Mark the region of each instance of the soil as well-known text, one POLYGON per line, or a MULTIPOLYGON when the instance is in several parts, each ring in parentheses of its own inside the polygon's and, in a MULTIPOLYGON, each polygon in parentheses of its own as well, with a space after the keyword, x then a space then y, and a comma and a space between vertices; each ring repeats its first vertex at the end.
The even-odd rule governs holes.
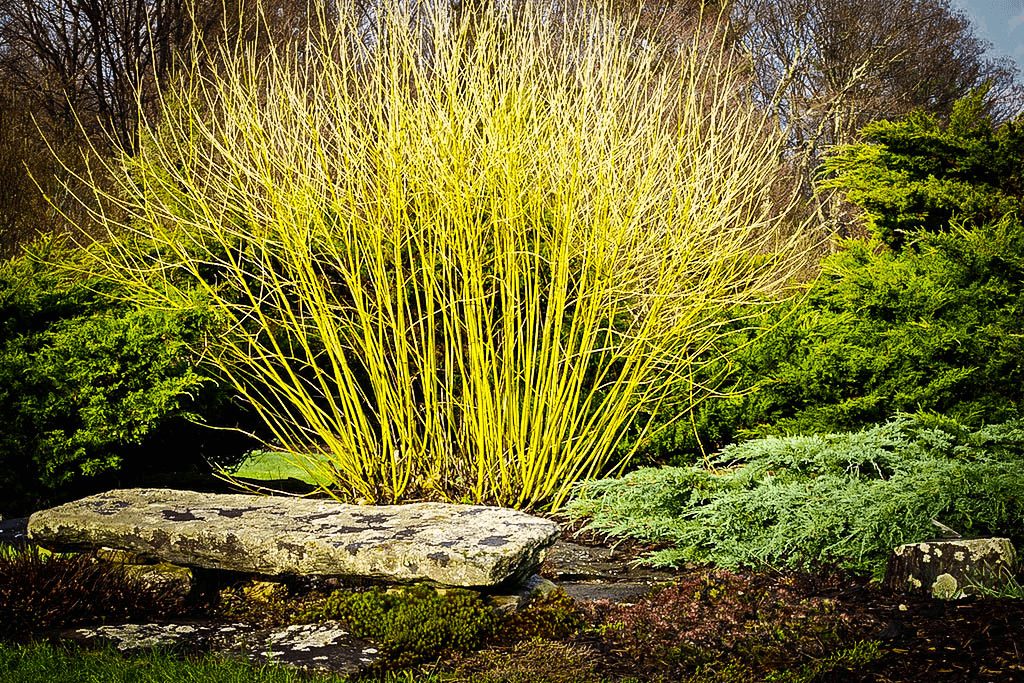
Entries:
MULTIPOLYGON (((756 680, 774 673, 804 671, 807 681, 894 682, 1024 682, 1024 600, 977 598, 942 601, 919 595, 898 594, 875 583, 825 568, 816 573, 724 571, 694 566, 667 573, 635 568, 637 560, 654 548, 626 541, 613 547, 602 537, 569 532, 560 544, 589 550, 601 559, 605 594, 577 595, 593 628, 584 631, 578 642, 600 654, 602 675, 635 676, 643 680, 756 680), (870 661, 859 661, 855 656, 814 673, 813 661, 826 659, 857 641, 875 648, 870 661), (622 584, 652 584, 649 590, 624 602, 616 598, 622 584), (627 624, 618 633, 609 630, 609 624, 627 624)), ((571 592, 576 581, 558 575, 562 569, 548 562, 543 570, 571 592)))

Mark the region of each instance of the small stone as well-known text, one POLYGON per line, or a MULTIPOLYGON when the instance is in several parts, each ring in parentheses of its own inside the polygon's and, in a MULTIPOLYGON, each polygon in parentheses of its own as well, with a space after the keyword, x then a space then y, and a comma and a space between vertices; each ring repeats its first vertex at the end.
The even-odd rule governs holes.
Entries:
POLYGON ((980 539, 954 539, 904 545, 894 549, 887 568, 885 583, 894 590, 926 591, 938 599, 950 599, 976 593, 978 585, 994 589, 1000 589, 1014 573, 1016 562, 1015 551, 1008 538, 984 538, 980 539))
POLYGON ((143 565, 152 563, 155 561, 141 554, 113 548, 105 547, 101 547, 96 550, 96 555, 97 559, 115 564, 134 565, 143 565))
POLYGON ((138 580, 144 588, 162 592, 169 592, 184 598, 190 595, 194 586, 194 579, 192 571, 186 567, 165 563, 156 564, 132 564, 122 565, 121 569, 128 577, 138 580))
POLYGON ((201 640, 210 629, 177 624, 153 624, 133 624, 105 625, 90 629, 78 629, 73 632, 74 639, 88 643, 99 643, 111 645, 120 652, 132 652, 157 648, 191 647, 201 640))
POLYGON ((311 671, 329 671, 336 674, 354 676, 362 672, 377 660, 376 653, 368 654, 367 650, 373 650, 367 642, 352 636, 341 622, 328 621, 323 623, 294 625, 280 629, 259 630, 236 640, 229 651, 242 655, 256 663, 272 662, 276 664, 311 671))
POLYGON ((507 594, 500 594, 488 596, 491 604, 501 612, 513 612, 523 609, 536 600, 558 590, 558 586, 551 581, 539 575, 534 575, 515 588, 514 592, 507 594))

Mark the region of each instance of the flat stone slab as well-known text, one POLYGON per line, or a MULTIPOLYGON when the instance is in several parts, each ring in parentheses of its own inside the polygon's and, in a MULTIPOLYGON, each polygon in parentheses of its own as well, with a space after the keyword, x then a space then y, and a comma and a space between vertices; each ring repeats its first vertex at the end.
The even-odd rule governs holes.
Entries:
POLYGON ((296 625, 273 629, 255 629, 245 624, 207 625, 197 624, 160 624, 154 623, 105 625, 93 628, 80 628, 66 634, 71 641, 89 645, 107 644, 121 652, 130 653, 157 648, 196 652, 218 652, 243 657, 256 664, 274 664, 314 672, 323 672, 351 676, 363 673, 380 658, 379 650, 367 641, 352 636, 341 622, 329 621, 316 624, 296 625))
POLYGON ((622 552, 620 548, 595 547, 561 540, 555 543, 545 558, 541 574, 554 580, 568 596, 581 603, 605 601, 621 604, 634 604, 653 592, 658 587, 670 583, 678 574, 674 571, 636 566, 636 553, 622 552))
POLYGON ((32 542, 59 550, 106 547, 136 552, 173 564, 274 576, 355 576, 398 581, 428 580, 451 586, 489 586, 532 575, 560 531, 557 523, 513 510, 493 507, 427 503, 387 506, 348 505, 328 500, 233 494, 213 494, 163 489, 130 489, 105 492, 31 515, 27 529, 32 542))

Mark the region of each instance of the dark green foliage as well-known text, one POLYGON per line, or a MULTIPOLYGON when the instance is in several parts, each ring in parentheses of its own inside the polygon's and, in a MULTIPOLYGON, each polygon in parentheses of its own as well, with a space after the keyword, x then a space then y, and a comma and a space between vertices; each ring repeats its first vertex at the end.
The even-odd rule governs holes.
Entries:
POLYGON ((577 603, 563 591, 556 590, 533 601, 522 610, 514 611, 503 619, 496 638, 503 642, 515 642, 540 638, 547 640, 565 640, 580 630, 584 624, 581 611, 577 603))
POLYGON ((707 562, 726 567, 753 566, 812 568, 825 563, 880 577, 891 549, 898 544, 923 541, 936 535, 934 519, 966 535, 998 535, 1024 540, 1024 422, 1020 421, 971 430, 949 420, 903 417, 858 433, 758 439, 724 449, 707 467, 686 467, 636 470, 619 480, 592 481, 582 486, 568 510, 573 517, 588 519, 588 527, 608 533, 671 544, 672 548, 655 553, 650 559, 656 564, 675 565, 688 561, 707 562))
POLYGON ((879 121, 866 125, 861 132, 863 143, 839 147, 824 163, 826 179, 820 186, 844 191, 848 200, 863 208, 869 227, 882 242, 893 247, 902 247, 920 230, 945 231, 955 222, 977 225, 999 221, 1005 215, 1020 212, 1024 198, 1024 128, 1017 120, 997 126, 986 112, 985 91, 979 91, 957 102, 947 125, 943 125, 934 115, 918 113, 899 121, 879 121))
POLYGON ((203 461, 198 430, 184 425, 187 417, 200 411, 209 419, 217 404, 227 405, 225 397, 200 369, 190 348, 200 346, 214 323, 199 301, 193 310, 182 314, 140 308, 127 300, 129 293, 116 291, 102 281, 74 272, 81 262, 73 253, 50 245, 22 257, 0 263, 0 430, 0 485, 6 493, 0 509, 5 514, 24 512, 37 505, 72 496, 91 487, 137 481, 162 470, 183 471, 203 461), (124 475, 121 482, 109 475, 124 475))
POLYGON ((1024 337, 1019 333, 1024 314, 1024 229, 1009 221, 947 234, 922 235, 912 248, 899 253, 873 249, 871 244, 855 243, 824 261, 822 276, 805 297, 765 317, 770 331, 734 356, 738 387, 756 387, 753 392, 704 406, 698 413, 699 429, 715 447, 735 438, 760 433, 820 433, 853 429, 883 421, 897 412, 931 411, 973 424, 1012 419, 1024 410, 1024 337))
POLYGON ((498 622, 495 612, 474 591, 451 589, 440 592, 427 585, 415 585, 391 591, 376 588, 362 592, 335 591, 321 606, 302 615, 300 621, 337 619, 345 622, 357 636, 371 639, 380 644, 391 665, 405 665, 434 658, 447 651, 466 652, 477 649, 493 632, 498 622))
POLYGON ((25 641, 54 630, 86 624, 170 616, 183 609, 181 598, 170 591, 148 587, 111 564, 99 562, 90 555, 53 555, 31 548, 15 550, 6 547, 0 554, 0 640, 25 641))

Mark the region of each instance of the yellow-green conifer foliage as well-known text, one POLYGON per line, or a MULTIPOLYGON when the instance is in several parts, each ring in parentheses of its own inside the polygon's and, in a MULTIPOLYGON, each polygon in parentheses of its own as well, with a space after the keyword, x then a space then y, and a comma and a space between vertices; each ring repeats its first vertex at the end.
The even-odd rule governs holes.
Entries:
POLYGON ((220 312, 230 331, 211 341, 206 353, 259 412, 278 441, 321 480, 340 498, 380 502, 424 495, 526 507, 561 504, 573 483, 614 467, 616 441, 630 421, 653 412, 673 382, 688 377, 697 358, 715 347, 715 312, 775 292, 793 264, 792 235, 776 186, 783 168, 780 135, 744 97, 744 70, 716 26, 695 31, 693 42, 667 41, 596 6, 565 18, 532 1, 457 15, 385 0, 374 27, 354 16, 332 17, 291 46, 257 59, 242 46, 213 60, 225 65, 217 78, 193 77, 177 94, 168 93, 161 123, 143 126, 141 152, 114 165, 115 189, 99 191, 96 214, 114 233, 101 260, 109 276, 130 285, 140 300, 175 308, 199 293, 220 312))

